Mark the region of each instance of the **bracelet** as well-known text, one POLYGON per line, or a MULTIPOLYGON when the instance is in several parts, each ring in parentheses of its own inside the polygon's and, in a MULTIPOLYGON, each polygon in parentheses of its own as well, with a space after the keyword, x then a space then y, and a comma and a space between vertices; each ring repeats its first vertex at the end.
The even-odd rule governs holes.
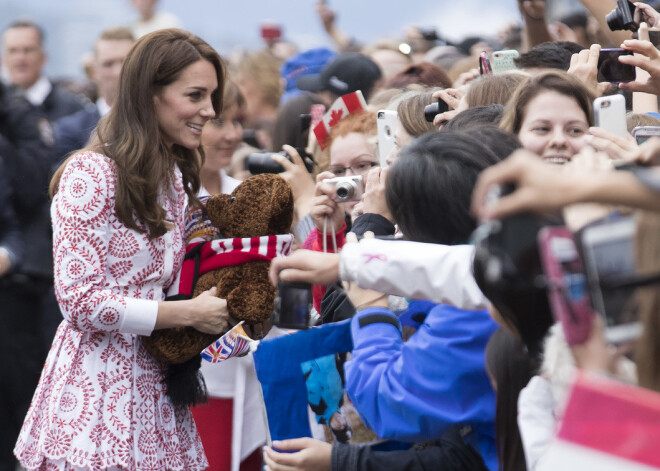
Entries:
POLYGON ((368 308, 369 307, 375 307, 370 305, 379 301, 382 299, 387 298, 387 294, 381 294, 381 295, 373 299, 363 303, 355 307, 357 312, 358 311, 368 308))

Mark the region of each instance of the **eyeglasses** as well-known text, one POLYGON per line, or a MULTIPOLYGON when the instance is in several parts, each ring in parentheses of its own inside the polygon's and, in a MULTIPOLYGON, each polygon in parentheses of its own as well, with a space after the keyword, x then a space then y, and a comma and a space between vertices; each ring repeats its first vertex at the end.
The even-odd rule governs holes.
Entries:
POLYGON ((370 169, 374 167, 379 166, 379 162, 369 161, 361 161, 347 167, 337 166, 331 166, 329 171, 337 177, 342 177, 346 175, 349 169, 353 175, 364 175, 369 172, 370 169))

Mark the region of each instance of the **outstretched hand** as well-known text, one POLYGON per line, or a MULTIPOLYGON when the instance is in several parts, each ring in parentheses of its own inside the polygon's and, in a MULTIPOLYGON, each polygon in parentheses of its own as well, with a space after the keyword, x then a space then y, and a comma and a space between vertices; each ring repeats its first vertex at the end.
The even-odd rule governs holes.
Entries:
POLYGON ((273 471, 331 471, 331 454, 332 446, 328 443, 310 438, 298 438, 273 442, 273 447, 283 451, 279 452, 270 447, 264 447, 263 452, 264 461, 268 470, 273 471))

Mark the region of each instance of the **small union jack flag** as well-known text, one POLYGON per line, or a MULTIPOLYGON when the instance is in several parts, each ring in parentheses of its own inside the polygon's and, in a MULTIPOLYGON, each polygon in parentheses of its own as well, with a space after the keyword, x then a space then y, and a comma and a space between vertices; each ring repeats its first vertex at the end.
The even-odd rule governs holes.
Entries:
POLYGON ((241 355, 248 352, 252 341, 247 335, 242 327, 243 321, 241 322, 205 349, 201 354, 203 359, 212 363, 217 363, 235 356, 241 355))

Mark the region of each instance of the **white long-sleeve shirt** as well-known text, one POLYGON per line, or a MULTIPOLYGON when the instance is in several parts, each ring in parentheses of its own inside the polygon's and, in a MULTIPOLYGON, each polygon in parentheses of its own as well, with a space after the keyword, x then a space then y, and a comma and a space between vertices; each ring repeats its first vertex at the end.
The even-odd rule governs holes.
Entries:
POLYGON ((474 255, 474 247, 469 245, 450 246, 406 241, 392 241, 373 239, 364 239, 356 244, 347 244, 342 248, 340 263, 340 278, 345 281, 355 281, 361 288, 372 289, 392 295, 403 296, 414 299, 426 299, 439 303, 449 304, 467 310, 486 309, 490 304, 477 285, 472 272, 472 263, 474 255))

